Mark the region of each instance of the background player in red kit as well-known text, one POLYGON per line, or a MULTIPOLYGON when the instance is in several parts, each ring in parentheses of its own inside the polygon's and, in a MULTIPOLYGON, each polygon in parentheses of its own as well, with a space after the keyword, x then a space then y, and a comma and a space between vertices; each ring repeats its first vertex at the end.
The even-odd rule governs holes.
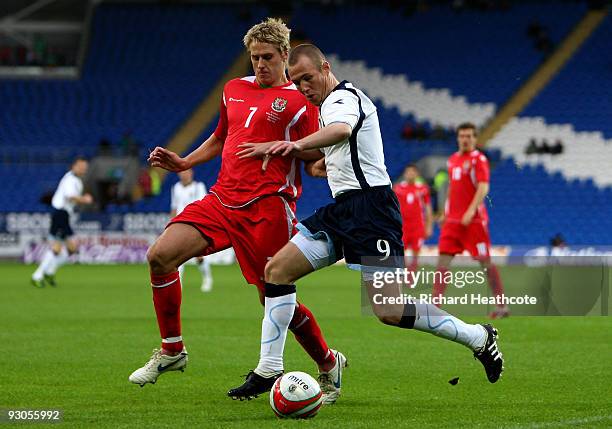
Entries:
MULTIPOLYGON (((488 282, 495 296, 503 295, 503 287, 497 267, 490 260, 490 239, 488 229, 488 217, 484 202, 489 190, 489 166, 488 161, 482 153, 476 149, 477 132, 474 124, 465 123, 458 126, 457 133, 459 150, 448 159, 449 191, 445 206, 445 213, 441 220, 442 228, 439 240, 439 257, 437 270, 441 272, 440 276, 436 275, 436 279, 443 278, 454 256, 467 250, 474 259, 478 260, 487 274, 488 282)), ((507 317, 509 313, 507 306, 499 306, 490 314, 491 318, 507 317)), ((434 297, 443 295, 446 285, 443 281, 435 283, 433 293, 434 297)))
POLYGON ((395 185, 393 189, 397 196, 400 204, 400 212, 402 217, 403 231, 402 239, 406 253, 406 265, 411 271, 415 271, 418 266, 418 255, 425 239, 431 236, 433 219, 429 187, 425 183, 417 182, 419 175, 418 169, 415 164, 410 164, 405 169, 403 175, 403 180, 395 185), (410 262, 408 256, 408 250, 412 251, 412 261, 410 262))
MULTIPOLYGON (((218 125, 214 133, 199 147, 184 158, 161 147, 155 148, 149 159, 151 165, 174 171, 182 171, 221 155, 222 163, 217 182, 203 199, 187 206, 179 215, 172 219, 166 229, 148 251, 154 305, 162 340, 161 350, 156 351, 145 366, 134 371, 128 379, 135 384, 155 383, 159 375, 172 370, 184 370, 188 357, 182 341, 180 316, 181 288, 177 267, 193 257, 214 253, 233 246, 245 279, 258 287, 263 305, 264 268, 268 259, 287 243, 293 234, 295 203, 301 192, 300 159, 279 157, 265 159, 266 170, 262 171, 261 160, 237 157, 238 145, 244 142, 267 142, 273 140, 296 140, 318 130, 318 112, 286 77, 285 72, 289 46, 289 30, 281 20, 269 19, 249 29, 244 38, 244 43, 249 52, 255 76, 234 79, 225 84, 218 125)), ((291 326, 298 341, 318 365, 322 374, 336 366, 334 353, 329 349, 311 312, 303 304, 297 303, 291 326)), ((317 159, 323 156, 318 153, 301 159, 317 159)))

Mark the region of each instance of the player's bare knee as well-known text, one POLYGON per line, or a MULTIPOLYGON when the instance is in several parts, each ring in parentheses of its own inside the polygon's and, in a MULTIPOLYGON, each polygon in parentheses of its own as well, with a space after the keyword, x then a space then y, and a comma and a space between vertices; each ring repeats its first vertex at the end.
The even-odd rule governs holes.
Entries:
POLYGON ((68 241, 66 244, 66 248, 69 254, 71 255, 77 253, 78 249, 77 244, 73 241, 68 241))
POLYGON ((278 284, 291 284, 294 280, 288 272, 282 261, 276 258, 272 258, 266 265, 264 270, 265 280, 267 283, 278 284))
POLYGON ((168 259, 162 249, 157 244, 153 244, 148 250, 146 255, 147 259, 151 272, 158 274, 165 274, 169 272, 172 268, 168 264, 168 259))
POLYGON ((57 255, 61 252, 62 246, 62 244, 58 242, 54 242, 51 247, 53 253, 57 255))

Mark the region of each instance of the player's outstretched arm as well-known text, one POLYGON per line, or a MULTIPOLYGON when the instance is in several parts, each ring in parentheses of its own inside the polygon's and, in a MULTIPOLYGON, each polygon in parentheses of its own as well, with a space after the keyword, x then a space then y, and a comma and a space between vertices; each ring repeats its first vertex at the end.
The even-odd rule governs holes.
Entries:
POLYGON ((150 154, 148 160, 149 164, 154 167, 159 167, 169 171, 178 172, 186 170, 194 166, 211 160, 221 154, 224 143, 213 134, 196 149, 184 158, 171 151, 161 147, 156 147, 150 154))
POLYGON ((337 122, 326 126, 318 131, 303 138, 295 142, 282 141, 271 147, 268 153, 274 155, 281 155, 285 156, 291 153, 296 157, 296 153, 312 150, 335 145, 344 141, 349 138, 352 132, 350 124, 337 122))
MULTIPOLYGON (((278 141, 271 141, 273 142, 253 143, 243 143, 237 146, 242 149, 235 154, 240 158, 257 157, 264 158, 270 155, 272 149, 284 144, 292 144, 292 142, 278 141)), ((297 158, 306 161, 315 161, 320 159, 324 156, 320 151, 296 152, 293 155, 297 158)))
POLYGON ((93 198, 91 194, 87 193, 85 193, 85 194, 77 196, 70 197, 69 200, 74 203, 81 205, 85 205, 92 204, 93 202, 93 198))

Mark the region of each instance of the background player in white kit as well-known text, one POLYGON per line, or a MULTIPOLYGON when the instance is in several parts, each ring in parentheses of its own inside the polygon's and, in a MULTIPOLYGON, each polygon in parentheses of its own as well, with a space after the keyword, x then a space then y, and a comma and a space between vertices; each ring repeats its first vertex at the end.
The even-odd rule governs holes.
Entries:
POLYGON ((78 157, 73 162, 70 170, 62 178, 52 198, 52 211, 50 233, 51 246, 45 253, 39 266, 32 276, 31 283, 37 287, 43 287, 47 284, 51 286, 56 286, 55 275, 57 269, 68 261, 69 256, 77 252, 76 242, 70 238, 73 234, 71 219, 77 205, 91 204, 93 200, 91 195, 83 192, 83 183, 82 178, 86 175, 88 168, 88 161, 84 158, 78 157))
MULTIPOLYGON (((171 190, 171 210, 170 217, 173 218, 177 215, 182 212, 185 207, 195 201, 201 200, 207 193, 206 185, 202 182, 194 181, 194 174, 192 168, 178 173, 180 181, 175 184, 171 190)), ((201 256, 195 258, 197 266, 202 276, 202 281, 201 288, 202 292, 208 292, 212 290, 213 281, 209 263, 207 259, 201 256)), ((183 277, 185 269, 185 264, 181 264, 178 268, 181 284, 183 284, 183 277)))

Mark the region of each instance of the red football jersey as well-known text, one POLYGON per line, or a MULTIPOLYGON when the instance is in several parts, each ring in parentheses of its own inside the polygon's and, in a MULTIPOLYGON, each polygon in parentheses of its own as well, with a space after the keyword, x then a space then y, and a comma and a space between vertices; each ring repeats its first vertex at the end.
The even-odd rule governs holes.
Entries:
MULTIPOLYGON (((449 178, 449 191, 445 209, 446 220, 453 222, 460 222, 465 212, 468 208, 476 192, 477 184, 481 182, 489 183, 489 166, 487 158, 477 149, 469 153, 465 153, 457 152, 450 157, 447 163, 449 178)), ((484 202, 478 208, 472 222, 479 221, 487 221, 488 217, 484 202)))
POLYGON ((292 157, 274 157, 270 160, 266 172, 261 170, 262 158, 249 158, 239 159, 236 153, 242 150, 238 145, 248 142, 265 142, 277 140, 297 140, 318 130, 318 109, 307 101, 292 82, 276 87, 263 88, 258 85, 254 76, 232 79, 225 85, 218 124, 214 133, 219 139, 224 141, 221 169, 216 183, 211 189, 211 193, 216 194, 224 205, 235 207, 246 205, 258 198, 266 195, 281 194, 290 200, 296 200, 301 194, 300 160, 292 157))
POLYGON ((414 235, 424 235, 424 212, 426 205, 431 203, 429 187, 423 183, 417 183, 411 184, 405 181, 402 181, 394 186, 394 190, 398 198, 400 205, 400 210, 402 218, 404 231, 414 233, 414 235))

